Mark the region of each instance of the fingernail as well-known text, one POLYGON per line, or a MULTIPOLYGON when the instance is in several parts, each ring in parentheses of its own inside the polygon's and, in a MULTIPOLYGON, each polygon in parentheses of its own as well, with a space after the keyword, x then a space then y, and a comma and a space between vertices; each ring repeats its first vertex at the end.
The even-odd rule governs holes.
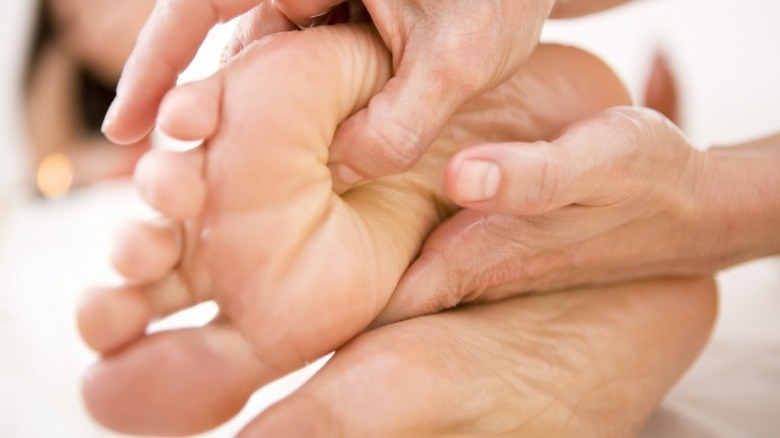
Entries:
POLYGON ((329 9, 322 13, 311 17, 298 24, 299 29, 303 30, 307 28, 317 27, 323 25, 327 24, 330 19, 332 15, 333 10, 329 9))
POLYGON ((349 185, 353 185, 357 183, 363 179, 363 177, 350 167, 343 164, 337 164, 337 174, 340 179, 345 183, 349 185))
POLYGON ((501 178, 501 171, 499 166, 493 162, 481 160, 467 160, 462 163, 458 176, 457 185, 457 194, 460 201, 469 202, 476 202, 489 200, 497 194, 501 178))
POLYGON ((116 98, 111 104, 108 109, 105 116, 104 120, 101 126, 101 133, 105 133, 108 128, 109 128, 113 121, 116 109, 116 105, 117 101, 116 102, 116 98))

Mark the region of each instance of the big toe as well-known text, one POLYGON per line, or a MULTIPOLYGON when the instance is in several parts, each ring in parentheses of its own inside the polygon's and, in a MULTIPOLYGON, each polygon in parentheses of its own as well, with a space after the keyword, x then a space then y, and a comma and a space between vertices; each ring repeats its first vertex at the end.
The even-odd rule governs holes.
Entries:
POLYGON ((213 324, 202 328, 164 332, 148 336, 116 354, 102 359, 89 370, 85 378, 83 390, 87 408, 100 423, 115 430, 135 434, 153 434, 180 435, 201 432, 221 424, 238 412, 258 386, 259 379, 263 377, 264 369, 254 356, 251 347, 230 326, 213 324))

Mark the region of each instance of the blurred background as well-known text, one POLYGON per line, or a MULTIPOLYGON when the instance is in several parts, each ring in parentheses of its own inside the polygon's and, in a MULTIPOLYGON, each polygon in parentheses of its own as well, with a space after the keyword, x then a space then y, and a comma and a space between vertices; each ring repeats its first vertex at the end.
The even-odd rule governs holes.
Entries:
MULTIPOLYGON (((153 215, 134 194, 128 180, 137 157, 153 143, 165 141, 156 136, 131 146, 110 146, 98 132, 123 63, 154 0, 48 0, 44 10, 40 1, 5 0, 0 4, 0 162, 0 389, 0 436, 17 437, 73 436, 86 437, 115 436, 92 423, 82 407, 79 390, 80 374, 95 357, 79 342, 74 319, 79 293, 90 285, 116 283, 119 279, 107 263, 113 232, 123 222, 153 215)), ((662 52, 676 81, 680 98, 679 117, 692 142, 701 147, 738 142, 780 131, 780 4, 775 0, 639 0, 627 6, 583 19, 550 22, 542 39, 581 46, 601 56, 615 68, 640 103, 655 55, 662 52)), ((780 260, 771 257, 732 269, 720 274, 721 314, 713 339, 703 356, 663 403, 642 434, 646 437, 776 437, 780 432, 780 292, 780 260)), ((316 364, 261 390, 235 421, 205 436, 232 436, 242 423, 269 404, 293 390, 320 365, 316 364)), ((220 50, 230 35, 231 22, 215 29, 182 80, 187 81, 207 76, 217 68, 220 50)), ((206 304, 164 323, 166 327, 196 324, 213 315, 214 308, 206 304)))

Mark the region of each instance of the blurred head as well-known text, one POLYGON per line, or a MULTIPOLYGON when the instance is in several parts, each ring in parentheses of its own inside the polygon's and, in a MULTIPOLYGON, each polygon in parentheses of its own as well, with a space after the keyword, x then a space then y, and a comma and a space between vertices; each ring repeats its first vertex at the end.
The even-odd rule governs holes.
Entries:
POLYGON ((137 35, 148 17, 154 4, 154 0, 44 0, 45 5, 51 8, 51 17, 57 42, 75 58, 96 75, 107 81, 114 81, 119 77, 121 70, 135 43, 137 35))

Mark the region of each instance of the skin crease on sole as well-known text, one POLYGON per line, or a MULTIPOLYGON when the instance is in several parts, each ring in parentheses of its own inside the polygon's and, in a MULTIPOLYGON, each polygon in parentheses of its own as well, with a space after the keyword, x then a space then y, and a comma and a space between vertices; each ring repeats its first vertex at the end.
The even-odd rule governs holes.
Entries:
POLYGON ((323 369, 295 393, 263 413, 246 428, 240 436, 372 437, 469 437, 492 436, 523 437, 635 437, 661 399, 695 359, 707 341, 717 314, 717 291, 711 278, 649 281, 516 298, 489 304, 465 306, 452 311, 399 322, 362 335, 340 349, 323 369))
POLYGON ((135 176, 142 196, 164 216, 155 223, 138 223, 119 236, 114 266, 130 280, 124 287, 93 290, 80 307, 79 324, 85 341, 104 355, 88 372, 84 384, 85 401, 92 415, 105 426, 124 432, 150 434, 192 434, 223 423, 240 409, 254 390, 341 346, 361 331, 377 316, 430 229, 455 210, 444 194, 443 173, 447 159, 456 151, 480 142, 548 140, 569 123, 611 106, 628 104, 628 95, 613 72, 598 59, 575 48, 542 45, 521 71, 502 86, 464 105, 412 172, 366 184, 339 196, 333 192, 327 161, 328 146, 340 122, 365 105, 391 75, 391 60, 378 37, 365 27, 344 25, 274 35, 250 46, 213 78, 173 90, 161 107, 161 128, 185 138, 207 137, 204 146, 184 154, 153 152, 142 159, 135 176), (152 320, 209 299, 218 302, 221 316, 205 327, 145 335, 146 326, 152 320), (200 102, 198 110, 187 116, 193 102, 200 102), (149 259, 159 261, 152 266, 141 266, 149 259))

